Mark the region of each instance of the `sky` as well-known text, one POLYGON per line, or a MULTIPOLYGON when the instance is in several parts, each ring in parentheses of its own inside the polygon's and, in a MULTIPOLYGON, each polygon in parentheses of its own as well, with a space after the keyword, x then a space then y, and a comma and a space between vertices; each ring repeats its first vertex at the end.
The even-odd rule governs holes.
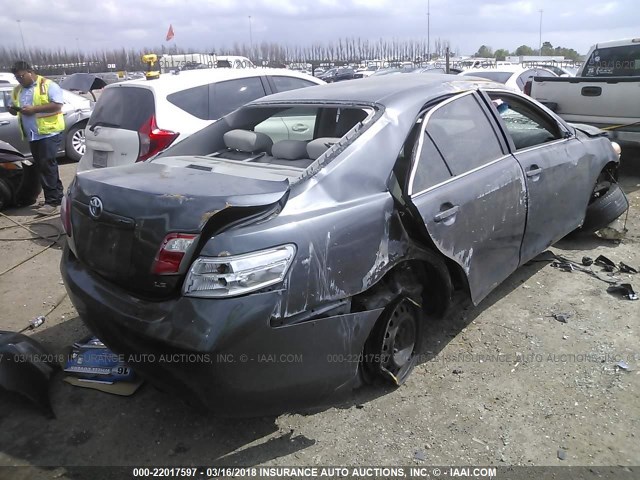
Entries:
POLYGON ((168 47, 193 48, 202 53, 243 43, 256 45, 264 41, 298 45, 335 41, 341 37, 358 37, 375 41, 379 39, 426 39, 428 31, 432 46, 435 39, 448 40, 454 52, 472 55, 483 43, 495 49, 505 48, 511 51, 524 44, 537 50, 540 39, 540 21, 542 17, 542 40, 586 54, 591 44, 623 38, 640 37, 640 0, 538 0, 534 1, 484 0, 0 0, 0 41, 3 46, 22 48, 21 31, 27 49, 31 47, 52 48, 64 47, 70 50, 91 51, 120 48, 168 47), (164 41, 170 24, 176 36, 170 42, 164 41))

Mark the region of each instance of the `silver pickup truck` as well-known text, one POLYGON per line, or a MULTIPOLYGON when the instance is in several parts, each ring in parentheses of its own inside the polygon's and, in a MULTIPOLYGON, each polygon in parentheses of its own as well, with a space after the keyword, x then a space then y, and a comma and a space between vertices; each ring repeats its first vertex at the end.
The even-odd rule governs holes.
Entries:
POLYGON ((623 144, 631 143, 640 146, 640 38, 608 42, 595 45, 590 49, 585 62, 575 77, 535 77, 531 86, 531 96, 557 113, 566 121, 592 125, 607 131, 610 137, 623 144))

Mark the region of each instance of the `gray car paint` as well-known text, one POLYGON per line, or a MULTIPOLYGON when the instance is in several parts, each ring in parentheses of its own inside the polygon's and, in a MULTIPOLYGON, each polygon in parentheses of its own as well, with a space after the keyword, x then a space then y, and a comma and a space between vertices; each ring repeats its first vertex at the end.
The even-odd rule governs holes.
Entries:
MULTIPOLYGON (((380 311, 376 309, 351 314, 339 304, 373 288, 392 268, 413 259, 428 259, 437 251, 463 275, 472 301, 477 303, 529 255, 520 251, 522 240, 530 234, 532 251, 566 234, 582 222, 591 190, 602 168, 618 161, 607 139, 582 135, 562 124, 580 145, 589 145, 585 154, 577 147, 560 150, 564 155, 579 153, 568 162, 588 170, 575 178, 569 171, 543 171, 541 177, 555 177, 558 183, 581 182, 567 209, 574 209, 565 223, 539 222, 526 209, 549 191, 528 192, 523 165, 510 152, 498 160, 411 198, 406 195, 408 209, 400 209, 401 200, 394 196, 392 170, 405 139, 425 105, 484 86, 500 91, 498 84, 449 76, 409 74, 400 76, 372 78, 347 82, 283 93, 255 101, 162 153, 157 160, 126 169, 108 169, 79 175, 71 190, 71 198, 82 205, 91 195, 101 195, 106 209, 122 215, 125 211, 138 225, 153 219, 158 229, 151 238, 140 228, 136 236, 155 249, 168 231, 200 225, 199 221, 206 218, 208 226, 219 218, 224 195, 204 195, 207 179, 219 178, 209 172, 197 172, 204 180, 197 180, 191 196, 185 174, 158 165, 176 161, 175 155, 203 155, 222 146, 220 139, 251 107, 290 104, 358 106, 376 111, 287 186, 271 191, 261 179, 240 180, 247 166, 238 165, 235 182, 242 182, 248 199, 244 205, 265 207, 268 216, 229 227, 203 233, 198 250, 190 255, 213 256, 240 254, 294 242, 298 250, 284 283, 268 291, 227 299, 203 299, 181 296, 153 302, 111 287, 109 283, 90 272, 82 256, 79 261, 67 251, 62 263, 65 283, 80 314, 100 337, 100 332, 129 351, 136 349, 136 341, 117 334, 126 328, 154 342, 178 348, 239 353, 243 348, 260 349, 303 343, 306 347, 336 349, 344 354, 359 352, 380 311), (431 222, 441 205, 450 202, 462 205, 453 227, 431 222), (269 324, 274 328, 264 331, 264 344, 252 332, 259 332, 269 324), (332 316, 315 314, 335 307, 339 312, 332 316), (423 221, 411 220, 412 210, 423 221), (350 325, 349 329, 335 329, 335 325, 350 325), (491 201, 507 207, 501 210, 491 201), (274 193, 265 201, 264 193, 274 193), (251 342, 242 340, 249 333, 251 342)), ((313 376, 315 384, 323 393, 336 389, 355 376, 355 367, 318 373, 315 362, 295 371, 313 376)), ((233 371, 244 380, 262 383, 257 378, 266 372, 282 388, 294 386, 297 378, 281 379, 286 369, 233 371)), ((69 248, 76 254, 83 230, 69 238, 69 248)), ((241 380, 241 392, 249 393, 241 380)), ((548 155, 540 151, 540 162, 548 155)))

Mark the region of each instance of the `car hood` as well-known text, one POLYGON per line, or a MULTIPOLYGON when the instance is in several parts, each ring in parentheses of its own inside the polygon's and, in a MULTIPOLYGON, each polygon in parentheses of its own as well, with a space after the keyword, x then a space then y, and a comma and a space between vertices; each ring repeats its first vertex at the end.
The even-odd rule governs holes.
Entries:
MULTIPOLYGON (((202 170, 202 165, 172 166, 156 162, 148 162, 125 167, 107 168, 78 174, 70 190, 72 234, 75 255, 83 262, 99 274, 131 290, 152 295, 169 293, 181 280, 180 275, 175 278, 159 277, 151 274, 155 258, 167 234, 177 232, 199 235, 199 242, 203 243, 212 235, 231 224, 272 209, 287 195, 289 183, 288 179, 259 178, 266 175, 242 175, 242 167, 234 174, 202 170), (95 196, 101 203, 101 213, 98 217, 88 206, 95 196)), ((182 275, 188 266, 183 264, 181 270, 182 275)), ((197 254, 198 249, 190 254, 197 254)))

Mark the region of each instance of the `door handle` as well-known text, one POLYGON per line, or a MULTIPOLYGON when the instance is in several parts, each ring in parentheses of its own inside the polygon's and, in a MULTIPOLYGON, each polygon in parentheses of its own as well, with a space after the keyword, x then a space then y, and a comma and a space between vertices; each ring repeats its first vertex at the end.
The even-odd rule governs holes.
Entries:
POLYGON ((459 206, 456 205, 451 207, 446 210, 440 212, 434 216, 434 221, 437 223, 441 222, 447 219, 456 215, 459 210, 459 206))
POLYGON ((308 127, 305 125, 301 123, 299 123, 294 125, 290 128, 295 132, 304 132, 308 130, 308 127))
POLYGON ((8 121, 0 121, 0 126, 5 126, 10 124, 10 122, 8 121))
POLYGON ((527 178, 528 177, 534 177, 539 176, 542 172, 542 168, 541 168, 536 165, 532 165, 526 173, 527 178))

